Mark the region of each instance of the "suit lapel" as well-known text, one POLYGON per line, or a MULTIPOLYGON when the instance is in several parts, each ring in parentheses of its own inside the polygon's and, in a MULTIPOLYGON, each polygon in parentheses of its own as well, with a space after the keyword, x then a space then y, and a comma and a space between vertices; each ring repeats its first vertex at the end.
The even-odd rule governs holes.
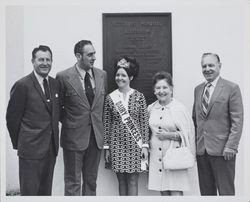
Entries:
POLYGON ((213 93, 209 103, 207 111, 207 115, 208 115, 217 98, 220 93, 222 92, 223 84, 222 80, 220 77, 216 85, 213 93))
POLYGON ((53 80, 50 76, 49 79, 49 83, 51 98, 52 106, 52 110, 53 112, 53 107, 55 102, 55 98, 56 92, 55 85, 53 80))
POLYGON ((41 87, 38 81, 35 76, 34 72, 31 73, 31 78, 34 84, 34 86, 40 96, 41 96, 42 100, 46 106, 46 108, 47 108, 49 112, 51 112, 50 108, 47 104, 46 98, 44 93, 43 92, 41 87))
POLYGON ((70 70, 72 70, 70 75, 69 76, 69 81, 68 81, 70 84, 74 89, 85 104, 89 105, 89 102, 88 102, 86 94, 84 92, 80 78, 75 66, 70 70))

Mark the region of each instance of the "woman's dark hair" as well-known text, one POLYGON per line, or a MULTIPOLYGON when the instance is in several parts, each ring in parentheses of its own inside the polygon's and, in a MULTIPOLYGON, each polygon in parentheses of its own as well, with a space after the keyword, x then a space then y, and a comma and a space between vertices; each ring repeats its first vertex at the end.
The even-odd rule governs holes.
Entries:
POLYGON ((153 77, 153 85, 154 85, 160 80, 161 80, 165 79, 167 82, 169 86, 173 87, 173 82, 172 77, 170 73, 163 71, 159 71, 161 72, 157 72, 153 77))
POLYGON ((133 80, 134 79, 138 76, 139 70, 139 64, 136 60, 135 58, 126 56, 122 56, 124 57, 120 57, 115 61, 114 66, 114 74, 116 74, 119 69, 122 68, 126 71, 129 77, 133 76, 133 80))

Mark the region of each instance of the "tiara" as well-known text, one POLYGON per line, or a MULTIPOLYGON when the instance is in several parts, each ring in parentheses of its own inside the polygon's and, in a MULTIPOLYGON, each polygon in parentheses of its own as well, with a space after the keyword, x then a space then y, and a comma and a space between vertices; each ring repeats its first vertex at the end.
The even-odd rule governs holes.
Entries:
POLYGON ((119 61, 118 60, 117 66, 124 68, 129 68, 129 66, 130 62, 129 62, 125 59, 124 58, 122 59, 119 61))

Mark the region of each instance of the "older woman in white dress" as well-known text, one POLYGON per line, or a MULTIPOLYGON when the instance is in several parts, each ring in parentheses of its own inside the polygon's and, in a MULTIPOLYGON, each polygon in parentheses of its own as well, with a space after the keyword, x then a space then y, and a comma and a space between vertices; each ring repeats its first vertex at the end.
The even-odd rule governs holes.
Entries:
POLYGON ((148 189, 153 190, 160 191, 161 195, 183 195, 183 191, 187 191, 190 189, 188 173, 188 169, 174 170, 168 170, 163 168, 163 157, 170 145, 171 139, 176 147, 181 145, 181 135, 194 155, 195 153, 195 147, 194 128, 191 116, 185 106, 175 99, 173 97, 173 84, 171 75, 166 72, 159 72, 154 75, 153 81, 154 89, 154 93, 157 97, 157 101, 148 106, 149 118, 149 123, 152 134, 150 142, 150 151, 149 172, 148 189))

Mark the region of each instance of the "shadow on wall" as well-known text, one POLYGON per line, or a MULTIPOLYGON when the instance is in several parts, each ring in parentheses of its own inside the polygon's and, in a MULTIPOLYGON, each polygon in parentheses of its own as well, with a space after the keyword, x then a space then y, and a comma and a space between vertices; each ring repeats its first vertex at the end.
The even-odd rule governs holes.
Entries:
POLYGON ((16 190, 7 190, 6 192, 6 196, 20 196, 20 190, 18 189, 16 190))

